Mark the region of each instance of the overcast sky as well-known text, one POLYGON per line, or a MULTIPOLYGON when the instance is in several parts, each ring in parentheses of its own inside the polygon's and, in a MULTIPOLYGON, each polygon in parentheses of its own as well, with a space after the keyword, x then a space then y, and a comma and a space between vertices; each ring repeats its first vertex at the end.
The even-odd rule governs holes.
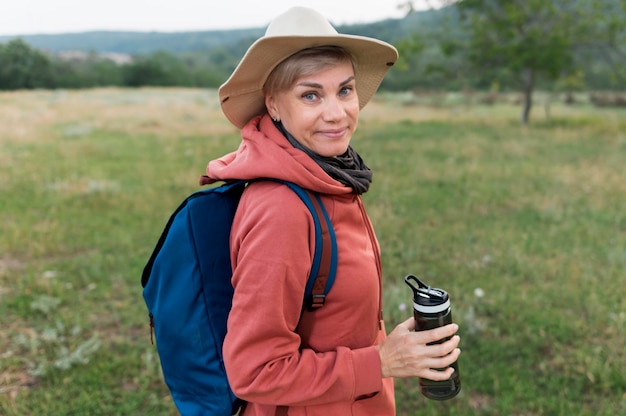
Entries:
MULTIPOLYGON (((406 0, 168 0, 95 0, 0 0, 0 35, 17 35, 76 32, 96 30, 167 31, 185 31, 264 27, 278 14, 295 5, 307 6, 317 9, 335 25, 370 22, 390 18, 402 17, 405 11, 398 9, 399 4, 406 3, 406 0)), ((415 0, 415 4, 424 2, 415 0)))

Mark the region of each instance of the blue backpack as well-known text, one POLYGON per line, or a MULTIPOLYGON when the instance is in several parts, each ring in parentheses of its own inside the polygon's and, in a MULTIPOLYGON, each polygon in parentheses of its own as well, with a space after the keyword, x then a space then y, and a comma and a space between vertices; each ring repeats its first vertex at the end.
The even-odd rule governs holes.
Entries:
MULTIPOLYGON (((222 356, 222 347, 226 331, 227 318, 231 308, 233 292, 229 242, 231 226, 239 201, 247 182, 235 181, 217 187, 199 191, 187 197, 172 214, 142 274, 143 296, 149 312, 152 341, 154 335, 165 381, 181 415, 197 415, 230 416, 237 412, 242 403, 233 393, 228 383, 222 356)), ((310 310, 323 306, 326 296, 334 281, 337 263, 337 252, 335 235, 327 213, 318 195, 309 192, 290 182, 278 181, 292 189, 309 208, 315 224, 315 244, 314 259, 306 287, 303 305, 310 310)))

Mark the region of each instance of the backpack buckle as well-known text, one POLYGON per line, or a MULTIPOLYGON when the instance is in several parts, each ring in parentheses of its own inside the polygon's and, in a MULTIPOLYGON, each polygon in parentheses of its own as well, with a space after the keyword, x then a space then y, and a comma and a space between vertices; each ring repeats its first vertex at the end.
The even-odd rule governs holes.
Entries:
POLYGON ((307 309, 311 311, 321 308, 325 303, 326 299, 326 295, 324 294, 313 294, 309 300, 307 305, 307 309))

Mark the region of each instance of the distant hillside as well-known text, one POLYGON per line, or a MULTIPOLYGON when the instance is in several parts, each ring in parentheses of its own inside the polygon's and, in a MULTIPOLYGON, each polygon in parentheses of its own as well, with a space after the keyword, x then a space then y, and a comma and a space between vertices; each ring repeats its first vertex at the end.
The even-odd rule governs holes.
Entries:
MULTIPOLYGON (((249 28, 228 30, 184 32, 137 32, 95 31, 79 33, 31 35, 17 36, 0 36, 0 44, 19 37, 33 47, 53 53, 69 51, 130 54, 128 55, 146 54, 161 50, 176 53, 206 51, 218 47, 222 47, 245 50, 254 40, 263 34, 265 28, 249 28)), ((368 24, 338 26, 339 32, 376 37, 391 42, 406 38, 413 32, 424 32, 435 28, 446 12, 441 10, 417 12, 403 19, 388 19, 368 24)))
POLYGON ((74 51, 131 54, 145 54, 161 50, 177 53, 182 52, 191 52, 207 50, 224 44, 235 43, 244 39, 254 39, 262 34, 262 29, 245 29, 239 30, 167 33, 163 32, 132 32, 96 31, 79 33, 31 35, 19 36, 0 36, 0 43, 19 37, 33 47, 53 53, 65 51, 74 51))

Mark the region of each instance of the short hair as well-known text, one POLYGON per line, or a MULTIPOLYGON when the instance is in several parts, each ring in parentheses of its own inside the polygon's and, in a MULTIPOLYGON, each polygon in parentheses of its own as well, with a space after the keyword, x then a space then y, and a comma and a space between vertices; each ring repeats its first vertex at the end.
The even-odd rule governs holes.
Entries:
POLYGON ((320 72, 338 64, 346 63, 350 63, 356 72, 356 61, 352 54, 347 50, 341 47, 335 46, 320 46, 311 48, 304 49, 290 56, 277 65, 272 71, 268 77, 263 87, 263 91, 264 95, 272 94, 285 91, 291 88, 297 80, 302 77, 320 72))

